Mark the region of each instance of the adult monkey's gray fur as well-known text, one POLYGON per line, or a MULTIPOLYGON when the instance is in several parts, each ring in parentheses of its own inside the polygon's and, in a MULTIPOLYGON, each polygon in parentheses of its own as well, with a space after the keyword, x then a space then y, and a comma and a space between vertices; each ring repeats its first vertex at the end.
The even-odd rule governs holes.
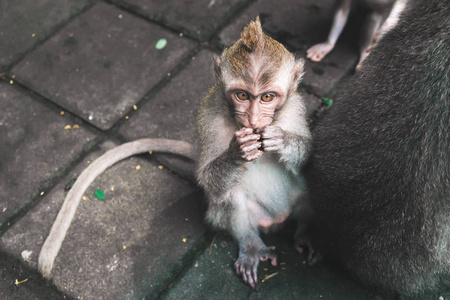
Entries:
POLYGON ((413 0, 396 27, 386 34, 364 62, 361 70, 335 91, 335 104, 313 130, 313 153, 307 174, 309 188, 318 226, 315 236, 315 246, 328 257, 338 262, 365 284, 376 289, 396 294, 415 294, 438 287, 443 281, 450 278, 450 1, 432 0, 421 1, 413 0))

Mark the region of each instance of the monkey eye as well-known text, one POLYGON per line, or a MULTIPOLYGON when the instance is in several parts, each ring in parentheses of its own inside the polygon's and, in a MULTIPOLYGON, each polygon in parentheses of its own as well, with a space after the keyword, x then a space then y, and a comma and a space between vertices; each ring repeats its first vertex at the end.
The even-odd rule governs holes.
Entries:
POLYGON ((264 102, 269 102, 273 100, 274 98, 274 94, 269 93, 265 93, 267 94, 263 94, 261 97, 261 100, 264 102))
POLYGON ((244 92, 240 91, 242 92, 237 92, 236 95, 238 99, 243 100, 247 100, 249 99, 249 95, 245 92, 244 92))

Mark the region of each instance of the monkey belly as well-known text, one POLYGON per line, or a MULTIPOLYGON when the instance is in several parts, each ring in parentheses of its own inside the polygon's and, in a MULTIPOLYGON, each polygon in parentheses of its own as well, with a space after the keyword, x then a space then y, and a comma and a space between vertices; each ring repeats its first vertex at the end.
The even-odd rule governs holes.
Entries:
POLYGON ((264 228, 268 228, 274 225, 282 223, 289 217, 290 213, 288 212, 277 216, 273 216, 261 206, 257 203, 251 199, 248 199, 247 204, 248 209, 251 214, 255 217, 259 226, 264 228))
POLYGON ((261 158, 246 165, 247 169, 239 185, 243 190, 246 197, 247 207, 252 214, 256 217, 259 226, 265 227, 284 222, 290 214, 294 206, 299 202, 302 192, 302 178, 293 174, 285 169, 284 165, 280 163, 277 155, 265 153, 261 158))

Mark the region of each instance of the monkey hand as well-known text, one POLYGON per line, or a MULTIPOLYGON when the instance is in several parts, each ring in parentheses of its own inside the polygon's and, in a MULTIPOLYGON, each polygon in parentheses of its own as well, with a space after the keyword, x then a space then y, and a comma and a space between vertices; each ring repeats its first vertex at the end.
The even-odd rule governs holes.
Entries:
POLYGON ((260 247, 256 245, 250 245, 250 244, 243 249, 241 249, 239 257, 235 264, 237 274, 242 276, 243 280, 253 288, 255 288, 257 281, 257 267, 260 261, 265 261, 270 259, 273 266, 277 266, 277 257, 269 248, 264 245, 260 247))
POLYGON ((264 152, 271 152, 278 151, 278 152, 284 149, 285 147, 285 132, 278 126, 268 126, 261 130, 262 148, 264 152))
POLYGON ((261 135, 253 132, 253 129, 244 127, 240 130, 236 132, 233 140, 230 146, 236 148, 239 157, 243 159, 247 162, 250 162, 260 157, 264 153, 259 149, 262 144, 259 140, 261 137, 261 135))

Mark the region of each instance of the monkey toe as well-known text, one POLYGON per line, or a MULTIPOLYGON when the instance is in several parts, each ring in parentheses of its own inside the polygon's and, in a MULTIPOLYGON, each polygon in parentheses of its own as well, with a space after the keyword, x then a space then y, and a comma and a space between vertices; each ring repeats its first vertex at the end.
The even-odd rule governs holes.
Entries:
POLYGON ((308 254, 306 260, 309 266, 313 265, 322 259, 322 254, 316 251, 315 250, 310 240, 306 235, 299 233, 297 233, 295 237, 294 248, 301 254, 305 253, 306 252, 308 254))
POLYGON ((322 60, 334 47, 335 46, 328 43, 322 43, 313 46, 307 50, 307 55, 306 55, 311 61, 318 62, 322 60))
POLYGON ((256 253, 249 255, 244 254, 239 257, 235 264, 236 273, 241 276, 244 282, 248 284, 253 288, 255 288, 257 281, 257 268, 260 261, 265 261, 270 260, 272 265, 275 266, 277 265, 277 256, 271 252, 269 248, 264 248, 266 249, 261 249, 256 253))
POLYGON ((323 255, 321 253, 314 251, 311 249, 309 252, 307 259, 307 262, 309 266, 315 265, 318 262, 323 258, 323 255))
POLYGON ((253 259, 241 258, 240 258, 235 262, 236 272, 237 274, 242 276, 243 281, 248 284, 253 288, 257 287, 256 286, 257 280, 257 271, 258 261, 253 259))

